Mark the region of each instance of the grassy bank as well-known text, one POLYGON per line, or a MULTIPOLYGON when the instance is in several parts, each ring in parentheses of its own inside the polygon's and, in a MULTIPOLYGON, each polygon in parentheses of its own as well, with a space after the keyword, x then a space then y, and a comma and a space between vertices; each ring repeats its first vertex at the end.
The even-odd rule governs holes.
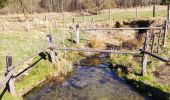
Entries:
MULTIPOLYGON (((167 64, 168 63, 164 63, 152 57, 152 58, 148 56, 147 73, 147 75, 145 76, 141 76, 142 65, 141 64, 141 57, 130 55, 119 55, 111 54, 111 59, 110 59, 113 65, 113 67, 119 77, 120 77, 127 80, 131 85, 132 83, 134 87, 143 92, 147 95, 150 96, 155 99, 160 99, 169 100, 170 98, 170 89, 168 80, 167 81, 166 83, 160 83, 159 80, 160 80, 169 79, 168 77, 170 76, 166 75, 162 79, 160 78, 161 74, 165 74, 167 73, 162 73, 159 69, 158 71, 159 66, 162 70, 164 67, 162 66, 166 66, 169 68, 167 64)), ((169 47, 170 41, 170 35, 169 37, 170 31, 168 34, 167 45, 167 47, 166 48, 162 48, 159 54, 160 55, 163 57, 169 58, 170 54, 169 52, 170 50, 170 45, 169 47)))

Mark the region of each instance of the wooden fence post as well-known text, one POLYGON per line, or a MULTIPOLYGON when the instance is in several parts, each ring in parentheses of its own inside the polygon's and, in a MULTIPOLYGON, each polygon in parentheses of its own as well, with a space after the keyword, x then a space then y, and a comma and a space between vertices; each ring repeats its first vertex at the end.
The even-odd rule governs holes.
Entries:
POLYGON ((165 23, 164 27, 163 40, 163 47, 166 47, 166 43, 168 30, 168 20, 166 20, 165 23))
POLYGON ((136 7, 136 18, 138 18, 138 7, 136 7))
POLYGON ((155 34, 152 35, 152 40, 151 49, 151 53, 153 53, 154 49, 155 38, 155 34))
POLYGON ((83 12, 83 23, 85 20, 85 14, 83 12))
MULTIPOLYGON (((91 25, 92 29, 95 29, 95 18, 92 18, 92 27, 91 25)), ((93 32, 94 35, 95 30, 91 31, 93 32)))
POLYGON ((156 5, 154 3, 153 8, 153 17, 155 17, 156 13, 156 5))
POLYGON ((46 36, 47 38, 48 44, 50 48, 51 46, 50 51, 51 49, 50 55, 52 63, 53 65, 57 59, 56 60, 55 49, 54 45, 55 46, 54 40, 51 34, 50 34, 46 36))
MULTIPOLYGON (((61 30, 61 37, 64 49, 66 47, 65 43, 65 39, 62 29, 61 30)), ((64 56, 66 56, 66 49, 64 52, 64 56)))
POLYGON ((167 12, 167 19, 169 23, 170 19, 170 4, 168 4, 168 5, 167 9, 168 7, 167 12))
POLYGON ((80 44, 80 34, 79 25, 77 23, 76 28, 76 43, 79 44, 80 44))
POLYGON ((113 11, 109 10, 109 19, 111 22, 112 18, 112 12, 113 11))
POLYGON ((65 21, 64 14, 62 14, 62 20, 64 24, 65 21))
POLYGON ((158 36, 158 44, 157 49, 157 53, 159 53, 160 45, 161 32, 161 30, 158 36))
MULTIPOLYGON (((6 85, 9 92, 14 96, 16 96, 15 87, 14 86, 13 75, 8 81, 6 85)), ((12 70, 13 70, 12 61, 12 56, 6 56, 6 66, 7 70, 6 75, 12 70)))
MULTIPOLYGON (((144 77, 147 73, 147 69, 146 71, 147 67, 147 59, 148 55, 144 53, 143 52, 142 65, 142 74, 144 77)), ((147 51, 149 47, 149 41, 148 32, 145 38, 144 48, 143 49, 147 51)))
POLYGON ((73 18, 72 21, 73 25, 75 22, 75 18, 73 18))

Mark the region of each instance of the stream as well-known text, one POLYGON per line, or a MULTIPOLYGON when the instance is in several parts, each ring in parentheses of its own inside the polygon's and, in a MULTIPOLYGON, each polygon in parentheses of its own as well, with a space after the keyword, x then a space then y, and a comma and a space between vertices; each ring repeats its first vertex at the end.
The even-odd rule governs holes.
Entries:
MULTIPOLYGON (((74 67, 74 73, 69 77, 62 82, 58 82, 56 81, 37 88, 30 92, 26 95, 24 96, 24 100, 150 100, 152 99, 145 95, 140 93, 136 90, 124 80, 120 78, 115 74, 114 70, 112 70, 107 66, 111 66, 109 62, 104 62, 96 66, 81 66, 79 65, 74 67)), ((87 59, 90 60, 92 59, 87 59)))

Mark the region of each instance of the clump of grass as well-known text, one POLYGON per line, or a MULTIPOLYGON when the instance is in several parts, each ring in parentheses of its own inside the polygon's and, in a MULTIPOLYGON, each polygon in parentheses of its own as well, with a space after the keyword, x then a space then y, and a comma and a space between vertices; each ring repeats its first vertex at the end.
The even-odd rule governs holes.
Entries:
POLYGON ((103 39, 101 38, 95 34, 96 35, 94 35, 90 38, 89 47, 93 48, 94 49, 105 49, 106 47, 105 43, 103 43, 105 42, 101 40, 103 39))
POLYGON ((56 72, 55 73, 56 76, 63 75, 67 75, 67 73, 72 71, 73 68, 72 63, 72 62, 67 60, 67 59, 62 58, 53 65, 55 66, 53 66, 56 72))

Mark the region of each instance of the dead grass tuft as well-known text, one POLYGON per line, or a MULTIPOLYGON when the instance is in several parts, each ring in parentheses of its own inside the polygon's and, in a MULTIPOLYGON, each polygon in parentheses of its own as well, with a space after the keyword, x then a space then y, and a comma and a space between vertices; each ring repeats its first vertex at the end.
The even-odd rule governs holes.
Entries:
POLYGON ((90 48, 97 49, 101 49, 101 50, 106 48, 106 46, 102 38, 103 37, 101 37, 98 35, 94 34, 90 39, 89 46, 90 48))
POLYGON ((55 72, 56 76, 63 75, 67 75, 68 72, 71 72, 73 67, 71 61, 65 60, 67 59, 62 58, 62 59, 59 60, 61 61, 56 62, 53 67, 54 67, 54 69, 56 70, 56 74, 55 72))

